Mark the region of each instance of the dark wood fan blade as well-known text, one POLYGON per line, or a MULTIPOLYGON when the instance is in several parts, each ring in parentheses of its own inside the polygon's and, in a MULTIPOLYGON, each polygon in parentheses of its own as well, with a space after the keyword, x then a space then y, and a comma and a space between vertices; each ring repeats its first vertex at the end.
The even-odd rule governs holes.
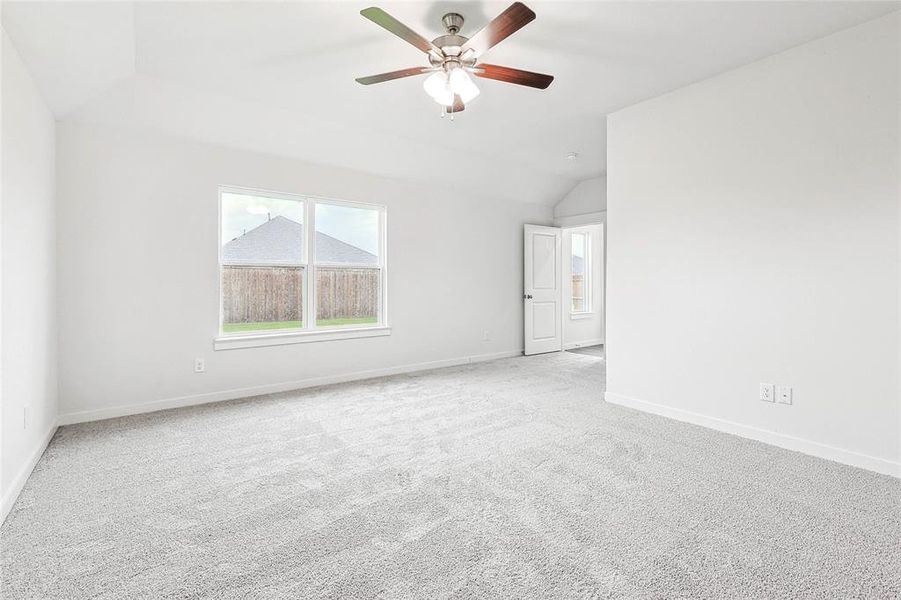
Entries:
POLYGON ((471 49, 476 55, 480 56, 493 46, 511 35, 536 18, 535 13, 519 1, 509 7, 469 39, 462 47, 462 54, 471 49))
POLYGON ((417 33, 378 7, 370 7, 361 11, 361 15, 392 33, 423 51, 427 53, 436 52, 440 55, 440 51, 428 40, 417 33))
POLYGON ((448 113, 453 113, 462 112, 465 108, 465 106, 461 99, 460 95, 454 95, 454 102, 452 106, 446 107, 448 113))
POLYGON ((410 68, 364 77, 356 78, 357 82, 364 85, 368 85, 421 74, 432 71, 433 69, 426 67, 417 67, 415 68, 410 68))
POLYGON ((545 89, 550 85, 554 78, 553 76, 501 66, 488 64, 477 64, 472 71, 476 76, 540 89, 545 89))

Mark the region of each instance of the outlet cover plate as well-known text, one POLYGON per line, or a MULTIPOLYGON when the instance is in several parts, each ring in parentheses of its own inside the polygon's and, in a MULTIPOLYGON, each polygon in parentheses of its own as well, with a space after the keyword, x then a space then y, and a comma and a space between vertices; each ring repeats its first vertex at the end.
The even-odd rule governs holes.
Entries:
POLYGON ((777 390, 776 401, 781 404, 791 405, 793 402, 793 391, 791 386, 778 386, 777 390))
POLYGON ((774 384, 765 383, 761 383, 759 390, 759 398, 761 401, 770 402, 770 403, 775 402, 775 388, 774 384))

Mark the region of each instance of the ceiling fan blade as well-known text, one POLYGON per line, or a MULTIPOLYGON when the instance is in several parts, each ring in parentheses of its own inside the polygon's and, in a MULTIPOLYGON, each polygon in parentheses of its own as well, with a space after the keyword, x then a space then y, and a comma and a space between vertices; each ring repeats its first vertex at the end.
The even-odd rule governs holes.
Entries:
POLYGON ((472 72, 475 76, 541 89, 545 89, 550 85, 554 78, 553 76, 501 66, 481 63, 472 68, 472 72))
POLYGON ((361 15, 418 48, 424 52, 429 53, 436 53, 441 56, 440 50, 434 46, 431 42, 414 31, 378 7, 370 7, 361 11, 361 15))
POLYGON ((480 56, 492 47, 511 35, 536 18, 536 14, 530 9, 520 2, 516 2, 509 7, 469 39, 462 47, 461 54, 471 50, 475 52, 476 56, 480 56))
POLYGON ((433 71, 433 68, 425 67, 416 67, 364 77, 356 78, 357 82, 364 85, 369 85, 406 77, 413 76, 433 71))

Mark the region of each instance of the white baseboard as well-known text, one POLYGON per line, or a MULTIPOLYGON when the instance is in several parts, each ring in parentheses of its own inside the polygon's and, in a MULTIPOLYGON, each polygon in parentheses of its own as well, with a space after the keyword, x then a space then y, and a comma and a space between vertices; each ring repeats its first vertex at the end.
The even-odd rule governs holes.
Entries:
POLYGON ((605 392, 605 400, 610 403, 627 407, 751 439, 779 447, 888 475, 901 478, 901 463, 831 446, 817 442, 697 413, 636 399, 610 392, 605 392))
POLYGON ((604 344, 604 338, 598 338, 596 339, 592 339, 575 342, 565 342, 563 346, 564 350, 570 350, 570 349, 604 344))
POLYGON ((266 394, 285 392, 300 389, 406 373, 456 366, 518 356, 522 356, 522 349, 488 354, 470 356, 360 371, 336 375, 309 378, 300 380, 191 395, 143 403, 74 412, 60 415, 57 420, 60 426, 132 415, 256 396, 266 394))
POLYGON ((0 524, 2 524, 11 510, 29 477, 58 429, 58 422, 54 421, 45 434, 38 445, 12 481, 9 489, 5 491, 0 502, 0 524))

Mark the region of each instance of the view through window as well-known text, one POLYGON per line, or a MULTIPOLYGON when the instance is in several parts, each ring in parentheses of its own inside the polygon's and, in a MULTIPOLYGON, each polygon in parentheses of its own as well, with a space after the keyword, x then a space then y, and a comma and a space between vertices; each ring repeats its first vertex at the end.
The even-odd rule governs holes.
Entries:
POLYGON ((316 309, 316 326, 341 326, 377 323, 380 297, 379 288, 381 276, 378 253, 379 237, 379 210, 317 203, 315 210, 316 242, 315 251, 317 300, 316 309))
POLYGON ((220 253, 221 308, 221 331, 225 334, 267 331, 290 331, 373 326, 381 322, 384 257, 381 247, 384 208, 298 197, 229 190, 222 190, 220 197, 221 248, 220 253), (310 238, 306 224, 312 222, 314 231, 310 238))
POLYGON ((571 248, 572 296, 571 313, 584 313, 590 311, 589 285, 589 261, 590 255, 589 242, 590 238, 587 233, 579 233, 573 232, 571 236, 571 248))

